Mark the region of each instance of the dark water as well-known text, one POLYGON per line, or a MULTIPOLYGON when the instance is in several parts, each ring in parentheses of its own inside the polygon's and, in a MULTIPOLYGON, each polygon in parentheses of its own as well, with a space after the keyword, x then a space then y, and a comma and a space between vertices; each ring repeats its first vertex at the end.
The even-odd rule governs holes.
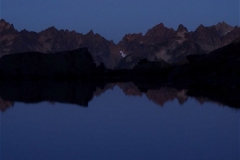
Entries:
POLYGON ((14 103, 14 107, 11 107, 1 113, 1 160, 53 160, 102 159, 107 160, 121 159, 152 160, 156 159, 169 160, 240 160, 240 111, 229 107, 210 102, 201 103, 195 99, 189 97, 187 101, 180 105, 177 99, 166 101, 162 107, 144 94, 137 96, 127 96, 119 87, 115 86, 112 90, 108 90, 99 96, 96 96, 89 102, 88 107, 81 107, 77 105, 58 103, 42 102, 34 104, 14 103))

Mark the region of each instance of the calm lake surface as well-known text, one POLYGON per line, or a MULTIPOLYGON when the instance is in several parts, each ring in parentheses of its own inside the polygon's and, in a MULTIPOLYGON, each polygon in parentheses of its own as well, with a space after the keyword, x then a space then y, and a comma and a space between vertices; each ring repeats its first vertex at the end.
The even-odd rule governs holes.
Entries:
POLYGON ((167 160, 240 160, 240 110, 235 109, 212 102, 200 102, 194 98, 188 97, 187 101, 181 105, 177 99, 173 99, 166 101, 162 107, 144 94, 136 96, 128 96, 116 85, 113 89, 107 90, 100 95, 96 96, 88 103, 88 107, 83 107, 78 105, 49 102, 43 102, 32 104, 28 104, 15 102, 13 106, 0 113, 1 117, 1 121, 0 150, 1 160, 76 160, 81 159, 86 160, 97 159, 124 160, 122 159, 151 160, 158 159, 167 160))

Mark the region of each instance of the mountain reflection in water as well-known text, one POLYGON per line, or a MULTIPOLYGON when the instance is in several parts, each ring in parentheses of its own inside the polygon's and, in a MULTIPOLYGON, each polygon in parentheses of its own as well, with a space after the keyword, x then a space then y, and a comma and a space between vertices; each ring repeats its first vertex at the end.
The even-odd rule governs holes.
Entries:
MULTIPOLYGON (((36 103, 44 101, 66 103, 71 104, 75 104, 86 107, 91 100, 96 96, 101 96, 101 94, 108 90, 112 89, 117 86, 128 96, 139 96, 146 95, 147 98, 160 106, 164 106, 166 102, 177 99, 180 105, 184 103, 188 100, 190 92, 191 98, 194 94, 198 97, 193 96, 198 102, 202 104, 205 102, 213 102, 221 106, 226 105, 232 107, 239 108, 240 104, 240 100, 234 101, 229 100, 225 101, 223 97, 226 97, 225 93, 218 93, 217 98, 212 95, 210 97, 201 95, 202 91, 198 92, 186 89, 177 89, 169 85, 152 83, 150 85, 146 83, 137 81, 138 82, 110 82, 103 80, 96 80, 92 81, 82 80, 73 81, 55 80, 42 80, 32 81, 29 80, 25 81, 8 81, 0 83, 0 107, 1 111, 5 111, 8 108, 14 105, 15 102, 36 103), (227 103, 230 101, 232 103, 227 103)), ((236 100, 236 95, 233 100, 236 100)))
MULTIPOLYGON (((4 112, 0 112, 0 160, 26 160, 30 159, 39 160, 64 160, 69 159, 73 160, 84 159, 90 160, 101 159, 105 160, 112 159, 120 160, 124 159, 135 160, 157 159, 178 160, 201 160, 205 159, 214 160, 239 160, 240 137, 239 132, 240 126, 240 110, 233 109, 229 107, 220 107, 214 103, 207 103, 201 105, 206 99, 197 99, 198 103, 194 98, 185 96, 186 90, 177 90, 173 88, 163 87, 156 90, 151 89, 146 91, 142 86, 141 89, 147 92, 142 92, 132 83, 108 83, 101 90, 101 87, 96 88, 92 95, 88 108, 73 104, 56 103, 53 105, 48 102, 44 102, 33 104, 15 103, 13 108, 9 108, 4 112), (158 106, 164 104, 164 108, 158 106)), ((65 98, 69 102, 77 102, 82 105, 86 105, 89 100, 89 96, 84 96, 83 100, 74 101, 77 97, 71 99, 65 98)), ((32 102, 43 99, 43 97, 32 99, 28 98, 28 102, 32 102)), ((5 101, 6 106, 11 105, 11 101, 5 101)), ((48 96, 48 100, 52 102, 54 97, 48 96)), ((83 95, 76 92, 70 96, 77 95, 83 95)), ((32 93, 32 96, 36 97, 37 93, 32 93)), ((59 88, 58 92, 65 89, 59 88)), ((64 101, 55 97, 59 101, 64 102, 64 101)), ((18 100, 24 100, 22 96, 18 100)), ((90 88, 85 86, 81 88, 90 88)), ((52 93, 50 89, 48 94, 52 93)), ((23 92, 29 94, 32 92, 23 92)))

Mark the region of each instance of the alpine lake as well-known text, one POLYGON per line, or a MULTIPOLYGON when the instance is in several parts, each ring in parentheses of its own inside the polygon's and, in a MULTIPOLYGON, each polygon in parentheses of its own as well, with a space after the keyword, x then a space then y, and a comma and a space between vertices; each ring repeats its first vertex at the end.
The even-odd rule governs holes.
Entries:
MULTIPOLYGON (((93 160, 97 159, 110 160, 160 160, 240 160, 240 111, 238 108, 229 106, 212 100, 207 97, 193 97, 187 95, 187 90, 179 90, 169 87, 163 87, 156 89, 141 90, 129 81, 128 83, 111 83, 94 89, 88 93, 90 89, 83 85, 81 90, 75 91, 75 87, 68 84, 68 89, 60 88, 57 86, 52 90, 45 90, 51 85, 40 88, 28 87, 32 89, 24 90, 8 85, 0 89, 1 93, 0 134, 0 160, 93 160), (50 97, 55 94, 57 98, 50 97), (39 98, 44 94, 45 98, 39 98), (68 90, 74 91, 70 93, 68 90)), ((25 83, 24 88, 31 84, 25 83)))

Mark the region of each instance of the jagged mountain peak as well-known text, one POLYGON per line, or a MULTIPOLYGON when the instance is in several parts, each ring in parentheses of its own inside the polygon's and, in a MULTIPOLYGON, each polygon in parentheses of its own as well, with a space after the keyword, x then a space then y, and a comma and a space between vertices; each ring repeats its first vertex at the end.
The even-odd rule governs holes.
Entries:
POLYGON ((57 37, 61 35, 59 34, 63 35, 60 33, 65 31, 61 30, 58 30, 56 27, 52 26, 46 29, 41 31, 39 34, 41 36, 51 38, 49 37, 53 38, 51 37, 57 37))
POLYGON ((165 26, 162 22, 157 25, 154 27, 165 27, 165 26))
POLYGON ((145 37, 147 42, 150 44, 160 43, 169 38, 173 36, 175 31, 171 28, 170 29, 166 27, 165 27, 163 23, 161 23, 148 30, 144 36, 145 37))
POLYGON ((230 25, 223 21, 224 22, 220 22, 216 25, 214 25, 214 26, 218 32, 219 32, 221 36, 225 35, 234 29, 234 27, 230 25))
POLYGON ((202 24, 200 24, 195 31, 205 30, 205 26, 202 24))
POLYGON ((219 28, 234 28, 234 27, 230 25, 223 21, 224 22, 220 22, 216 25, 214 25, 214 27, 219 28))
POLYGON ((183 31, 188 32, 188 29, 182 24, 181 23, 178 27, 177 32, 185 32, 183 31))
POLYGON ((221 22, 220 22, 216 25, 215 26, 219 25, 222 26, 231 26, 228 24, 224 21, 223 21, 221 22))
POLYGON ((94 30, 90 30, 87 34, 86 32, 86 36, 92 35, 90 36, 95 35, 93 31, 94 30))
POLYGON ((124 67, 133 66, 134 61, 137 63, 141 58, 146 58, 152 60, 166 59, 170 62, 174 62, 187 55, 201 53, 208 53, 213 50, 229 43, 234 39, 240 36, 240 28, 236 26, 235 28, 229 25, 225 22, 220 22, 214 26, 206 27, 201 24, 195 31, 189 32, 187 28, 181 23, 176 30, 165 27, 163 23, 160 23, 148 30, 145 35, 141 33, 126 34, 118 44, 114 44, 114 42, 106 39, 99 34, 95 33, 91 30, 85 34, 75 32, 77 31, 59 30, 52 26, 38 33, 25 30, 19 32, 10 24, 1 18, 0 23, 1 34, 0 41, 0 56, 5 54, 14 53, 25 51, 35 51, 47 53, 52 52, 76 49, 80 47, 88 47, 90 52, 92 55, 96 64, 104 63, 106 67, 113 69, 120 63, 121 60, 124 67), (124 58, 121 55, 122 52, 127 55, 132 55, 124 58))
POLYGON ((4 19, 0 19, 0 24, 7 23, 4 19))
POLYGON ((58 31, 58 29, 56 27, 52 26, 48 28, 45 30, 52 31, 58 31))
MULTIPOLYGON (((90 30, 89 32, 84 35, 85 40, 86 38, 89 39, 98 39, 101 40, 99 39, 107 41, 106 39, 99 34, 98 33, 94 33, 93 30, 90 30)), ((109 42, 110 42, 110 41, 109 40, 109 42)))
POLYGON ((24 29, 19 32, 23 33, 29 33, 29 31, 25 29, 24 29))
POLYGON ((7 22, 3 19, 0 19, 0 25, 9 25, 11 24, 7 22))
POLYGON ((2 32, 4 30, 12 30, 16 31, 13 25, 14 24, 11 24, 7 22, 3 19, 1 19, 0 22, 0 32, 2 32))
POLYGON ((133 41, 137 39, 142 39, 143 38, 143 34, 141 33, 135 33, 131 34, 126 34, 122 39, 122 40, 133 41))
POLYGON ((46 29, 41 31, 40 33, 45 32, 56 32, 61 31, 56 28, 57 27, 52 26, 47 28, 46 29))
MULTIPOLYGON (((160 23, 158 24, 152 28, 147 31, 145 35, 147 35, 152 32, 160 31, 161 30, 165 30, 166 28, 163 23, 160 23)), ((168 28, 167 27, 167 29, 168 29, 168 28)))

